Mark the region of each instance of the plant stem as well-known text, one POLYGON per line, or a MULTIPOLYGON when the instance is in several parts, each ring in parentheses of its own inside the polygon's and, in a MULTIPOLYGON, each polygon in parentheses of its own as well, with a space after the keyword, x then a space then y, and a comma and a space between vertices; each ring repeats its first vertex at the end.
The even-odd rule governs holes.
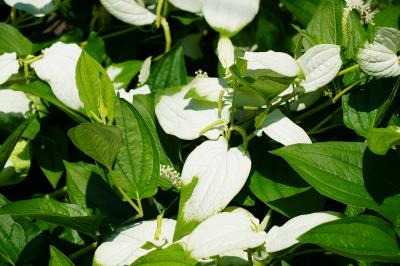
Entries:
POLYGON ((135 209, 138 214, 134 216, 134 220, 141 218, 144 215, 142 207, 141 202, 139 199, 137 202, 139 204, 135 204, 130 197, 120 186, 116 185, 116 187, 126 201, 135 209))
POLYGON ((55 199, 63 197, 67 192, 67 187, 65 186, 59 189, 54 191, 54 192, 46 194, 43 196, 47 199, 55 199))
POLYGON ((349 91, 354 87, 360 83, 361 83, 361 80, 358 81, 350 85, 344 89, 331 100, 333 101, 331 102, 336 103, 341 97, 342 96, 349 91))
POLYGON ((165 53, 169 52, 171 48, 172 40, 170 28, 168 23, 165 17, 161 18, 161 25, 163 29, 165 38, 165 53))
POLYGON ((357 64, 354 65, 345 69, 341 71, 337 74, 337 77, 344 75, 355 70, 359 68, 359 65, 357 64))
POLYGON ((85 247, 70 255, 69 258, 70 260, 74 260, 84 255, 97 248, 98 242, 95 242, 85 247))
POLYGON ((137 29, 137 27, 130 27, 119 31, 108 34, 102 36, 103 39, 107 39, 119 36, 137 29))
POLYGON ((162 14, 161 14, 163 10, 164 2, 164 0, 159 0, 158 2, 157 0, 156 13, 156 28, 158 29, 160 27, 162 18, 162 14))

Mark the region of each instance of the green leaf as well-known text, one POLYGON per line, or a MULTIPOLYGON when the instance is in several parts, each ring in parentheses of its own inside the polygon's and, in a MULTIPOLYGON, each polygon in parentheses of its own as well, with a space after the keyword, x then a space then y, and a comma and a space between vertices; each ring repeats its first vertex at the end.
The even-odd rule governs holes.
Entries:
POLYGON ((316 244, 334 253, 344 256, 359 260, 367 261, 400 262, 400 249, 396 238, 396 234, 392 226, 380 218, 373 216, 360 215, 362 216, 345 218, 318 226, 299 237, 300 242, 316 244))
POLYGON ((86 52, 94 59, 99 63, 102 61, 105 55, 105 45, 104 40, 100 37, 94 32, 90 32, 85 49, 86 52))
MULTIPOLYGON (((0 261, 3 257, 4 260, 13 265, 17 264, 20 255, 24 249, 34 238, 40 234, 40 230, 30 221, 23 217, 13 217, 9 215, 0 216, 0 261)), ((6 199, 0 194, 0 206, 4 205, 8 203, 6 199)))
POLYGON ((79 97, 84 104, 84 108, 87 115, 93 118, 112 124, 114 117, 114 108, 116 97, 112 83, 109 78, 107 73, 98 62, 91 57, 87 52, 83 51, 78 61, 76 68, 76 81, 79 93, 79 97))
POLYGON ((283 0, 282 2, 285 8, 287 8, 300 22, 303 26, 306 26, 313 16, 317 11, 318 5, 320 2, 320 0, 283 0))
POLYGON ((395 170, 399 160, 395 152, 389 152, 385 157, 372 154, 366 147, 366 143, 346 142, 324 142, 326 143, 302 144, 293 145, 281 148, 272 152, 272 153, 282 157, 309 183, 321 194, 346 204, 358 207, 366 207, 377 211, 390 220, 394 221, 399 213, 398 207, 400 203, 400 181, 395 170), (381 176, 384 171, 385 176, 381 176))
POLYGON ((15 145, 17 144, 18 140, 21 136, 30 123, 30 122, 34 120, 34 117, 31 117, 23 122, 14 130, 12 134, 8 136, 4 143, 1 145, 0 150, 0 171, 3 170, 5 165, 11 154, 14 149, 15 145))
POLYGON ((131 207, 126 203, 119 199, 116 195, 102 178, 99 172, 97 166, 81 162, 75 163, 64 162, 67 174, 67 184, 68 196, 71 202, 85 208, 98 209, 102 215, 106 216, 114 225, 119 225, 131 216, 131 207))
POLYGON ((116 162, 114 171, 111 174, 115 182, 126 190, 129 196, 137 200, 154 196, 157 192, 160 169, 159 155, 155 140, 152 134, 151 125, 149 126, 143 118, 139 111, 135 107, 121 98, 116 105, 116 119, 117 125, 122 132, 123 140, 124 144, 119 153, 116 162))
POLYGON ((368 83, 342 97, 343 118, 344 122, 347 127, 356 131, 361 136, 365 135, 369 129, 377 127, 380 123, 391 104, 398 89, 400 84, 399 80, 393 87, 393 79, 379 79, 368 83))
POLYGON ((75 264, 65 255, 60 251, 53 246, 50 246, 50 257, 49 266, 74 266, 75 264))
POLYGON ((11 89, 28 93, 32 94, 41 98, 45 100, 54 105, 64 112, 73 119, 78 122, 86 122, 88 121, 84 116, 77 112, 71 109, 66 106, 60 101, 55 97, 50 87, 45 83, 41 81, 36 81, 28 84, 22 83, 17 83, 10 86, 11 89))
POLYGON ((399 28, 400 9, 400 5, 392 5, 394 6, 389 6, 382 10, 374 16, 374 25, 378 27, 386 27, 399 28))
POLYGON ((87 155, 99 162, 105 166, 110 170, 111 169, 121 147, 123 142, 121 130, 115 126, 111 126, 101 125, 90 123, 83 123, 73 128, 68 131, 68 135, 74 144, 78 148, 87 155))
POLYGON ((32 50, 32 42, 25 37, 15 28, 5 23, 0 23, 0 54, 6 53, 17 52, 18 57, 22 57, 26 56, 30 54, 32 50))
POLYGON ((368 130, 365 136, 367 140, 369 149, 374 153, 380 155, 385 155, 389 150, 392 147, 400 144, 400 127, 390 126, 386 128, 375 128, 368 130))
MULTIPOLYGON (((307 31, 316 37, 321 43, 328 44, 336 44, 340 45, 342 42, 342 27, 343 1, 341 0, 322 0, 319 5, 307 27, 307 31)), ((305 48, 310 48, 309 43, 305 48)))
POLYGON ((126 61, 121 63, 109 65, 107 69, 106 69, 109 76, 114 86, 115 90, 124 89, 128 88, 128 86, 131 81, 140 71, 143 61, 135 60, 129 60, 131 61, 126 61))
POLYGON ((195 259, 191 258, 189 254, 183 248, 180 244, 173 244, 167 248, 155 250, 143 256, 134 262, 131 266, 194 266, 198 263, 195 259))
POLYGON ((43 129, 40 134, 37 141, 34 146, 34 153, 37 160, 41 169, 50 183, 54 189, 56 188, 58 183, 64 172, 64 168, 63 161, 67 157, 68 153, 68 140, 62 129, 54 126, 50 126, 43 129))
POLYGON ((183 48, 179 45, 172 49, 169 53, 165 54, 161 60, 156 64, 152 68, 147 83, 150 87, 152 91, 156 91, 160 89, 171 87, 176 87, 187 84, 188 81, 187 78, 186 66, 185 65, 183 48))
POLYGON ((47 222, 75 229, 90 236, 95 237, 97 230, 102 218, 98 215, 92 215, 92 213, 89 209, 85 209, 73 204, 62 203, 56 200, 41 198, 36 199, 22 200, 7 204, 0 207, 0 218, 4 215, 9 215, 35 218, 43 220, 47 222))

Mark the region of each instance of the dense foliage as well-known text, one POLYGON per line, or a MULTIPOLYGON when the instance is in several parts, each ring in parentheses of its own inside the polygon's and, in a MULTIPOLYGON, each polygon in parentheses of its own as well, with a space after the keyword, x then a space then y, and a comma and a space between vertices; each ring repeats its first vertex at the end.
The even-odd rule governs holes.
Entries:
POLYGON ((314 265, 381 265, 400 263, 400 104, 400 2, 396 0, 183 0, 0 0, 0 192, 0 265, 314 265))

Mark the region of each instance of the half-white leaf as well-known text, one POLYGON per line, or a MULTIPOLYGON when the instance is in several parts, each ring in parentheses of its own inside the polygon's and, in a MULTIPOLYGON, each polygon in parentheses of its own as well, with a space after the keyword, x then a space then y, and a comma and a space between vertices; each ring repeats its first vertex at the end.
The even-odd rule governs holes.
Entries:
POLYGON ((120 97, 121 98, 131 103, 135 95, 147 95, 151 93, 150 87, 148 85, 144 85, 144 86, 134 89, 133 89, 128 92, 127 92, 123 89, 121 89, 115 92, 119 93, 120 97))
POLYGON ((203 5, 203 0, 169 0, 169 2, 173 4, 176 7, 182 10, 183 10, 194 13, 201 13, 203 5))
POLYGON ((93 265, 110 266, 129 265, 140 257, 159 247, 163 247, 164 248, 172 244, 172 239, 175 228, 176 222, 175 220, 167 219, 162 219, 161 232, 157 241, 155 238, 157 227, 157 220, 140 222, 128 227, 122 229, 115 235, 105 242, 102 243, 96 250, 94 257, 93 265), (142 247, 147 243, 152 243, 147 247, 142 247))
POLYGON ((258 12, 259 8, 260 0, 245 0, 247 1, 239 0, 204 0, 203 5, 203 13, 205 18, 207 22, 212 28, 220 33, 225 36, 230 37, 234 35, 244 28, 248 24, 252 21, 258 12))
POLYGON ((249 248, 254 248, 263 244, 266 237, 266 232, 258 230, 259 221, 247 211, 242 209, 235 209, 235 211, 219 213, 209 218, 200 224, 188 237, 186 243, 186 249, 190 252, 191 256, 198 259, 202 258, 206 258, 218 255, 222 255, 228 252, 238 250, 245 250, 249 248))
POLYGON ((75 78, 75 71, 78 60, 81 53, 81 48, 75 44, 66 44, 61 42, 57 42, 50 47, 45 49, 43 58, 35 62, 31 65, 40 79, 46 81, 50 86, 54 94, 59 100, 72 109, 77 110, 83 108, 83 104, 80 99, 79 96, 75 78))
POLYGON ((0 85, 6 82, 11 76, 12 75, 18 73, 19 65, 18 61, 16 57, 16 53, 14 52, 12 53, 7 53, 0 55, 0 85))
POLYGON ((182 217, 185 222, 196 221, 202 221, 215 214, 225 208, 241 189, 244 185, 250 172, 251 166, 251 161, 249 155, 244 155, 241 147, 229 148, 226 140, 222 137, 215 141, 206 141, 194 149, 187 158, 182 171, 181 178, 183 185, 189 185, 195 177, 198 179, 197 183, 190 197, 184 202, 182 217))
POLYGON ((261 136, 262 132, 263 132, 271 138, 280 143, 286 146, 287 145, 302 143, 307 144, 312 143, 311 139, 303 129, 293 122, 287 117, 278 109, 277 109, 270 113, 269 113, 262 126, 257 133, 258 136, 261 136))
POLYGON ((386 27, 382 27, 377 30, 376 35, 374 41, 379 43, 383 45, 395 53, 397 53, 400 49, 400 30, 394 28, 386 27))
MULTIPOLYGON (((156 115, 161 126, 166 133, 174 135, 181 139, 190 140, 200 137, 200 132, 213 123, 219 120, 217 103, 192 99, 187 93, 195 87, 195 92, 209 99, 218 99, 219 92, 225 89, 223 84, 218 78, 196 78, 186 86, 177 88, 170 88, 156 92, 156 104, 155 109, 156 115)), ((218 126, 204 133, 205 136, 211 139, 217 139, 221 132, 221 126, 218 126)), ((229 120, 229 114, 227 106, 222 113, 222 119, 229 120)))
POLYGON ((137 0, 100 0, 101 4, 114 16, 120 20, 131 25, 140 26, 152 24, 155 21, 156 17, 155 15, 143 6, 139 4, 137 0))
POLYGON ((358 62, 362 70, 369 75, 379 78, 395 77, 400 75, 400 66, 399 59, 396 53, 391 50, 385 46, 377 42, 372 43, 374 44, 369 44, 364 48, 359 50, 358 57, 358 62))
POLYGON ((51 12, 60 1, 61 0, 3 0, 6 4, 19 10, 21 10, 31 14, 37 17, 41 17, 51 12))
POLYGON ((25 116, 31 110, 31 106, 32 106, 31 102, 24 92, 16 91, 9 89, 0 89, 0 115, 5 114, 9 114, 25 116))
POLYGON ((275 226, 270 229, 267 234, 265 244, 266 251, 269 253, 280 251, 288 248, 300 242, 296 239, 300 236, 313 228, 321 224, 336 220, 340 218, 340 214, 336 213, 328 212, 318 212, 305 215, 301 215, 293 218, 281 226, 275 226))
POLYGON ((301 84, 304 88, 306 93, 314 91, 326 85, 334 79, 342 66, 342 62, 340 54, 340 48, 338 45, 328 44, 321 44, 312 47, 304 54, 297 60, 302 70, 305 77, 301 84))

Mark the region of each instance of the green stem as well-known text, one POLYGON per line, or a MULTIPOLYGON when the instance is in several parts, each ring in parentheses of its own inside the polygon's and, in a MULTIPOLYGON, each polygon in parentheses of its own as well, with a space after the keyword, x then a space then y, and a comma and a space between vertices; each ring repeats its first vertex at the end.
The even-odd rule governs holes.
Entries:
POLYGON ((171 48, 172 40, 170 28, 168 23, 165 17, 161 18, 161 22, 160 22, 164 32, 165 40, 165 53, 167 53, 169 52, 171 48))
POLYGON ((17 27, 20 29, 31 27, 38 25, 42 23, 42 20, 37 20, 39 21, 34 21, 30 23, 28 23, 17 27))
POLYGON ((164 2, 164 0, 160 0, 157 2, 156 13, 156 28, 158 29, 160 27, 162 18, 162 14, 161 14, 163 10, 164 2))
POLYGON ((55 192, 49 193, 44 195, 44 198, 49 199, 55 199, 60 198, 65 196, 67 192, 67 187, 65 186, 59 189, 54 191, 55 192))
POLYGON ((103 39, 107 39, 119 36, 120 35, 122 35, 129 32, 133 31, 137 29, 137 27, 130 27, 119 31, 108 34, 102 36, 103 39))
POLYGON ((16 9, 13 7, 12 6, 10 16, 11 20, 11 24, 14 26, 18 25, 16 23, 16 9))
POLYGON ((334 124, 333 125, 327 126, 323 128, 321 128, 312 132, 307 133, 310 135, 313 135, 320 134, 328 130, 330 130, 339 126, 340 125, 334 124))
POLYGON ((354 87, 360 83, 361 83, 361 80, 358 81, 350 85, 344 89, 331 100, 333 101, 331 102, 336 103, 341 97, 342 96, 349 91, 354 87))
POLYGON ((345 69, 341 71, 337 74, 337 77, 344 75, 355 70, 359 68, 359 65, 357 64, 354 65, 345 69))
POLYGON ((229 123, 226 120, 222 119, 219 120, 214 122, 209 125, 205 128, 203 129, 199 132, 199 136, 203 135, 203 134, 219 125, 225 125, 225 126, 229 123))
POLYGON ((76 260, 76 259, 85 255, 91 251, 97 248, 98 242, 95 242, 85 247, 70 255, 69 258, 71 260, 76 260))
POLYGON ((142 216, 144 215, 140 199, 138 200, 137 201, 138 204, 135 204, 130 197, 124 190, 124 189, 117 185, 116 186, 117 190, 120 192, 123 197, 135 210, 138 214, 134 216, 134 220, 144 217, 142 216))

